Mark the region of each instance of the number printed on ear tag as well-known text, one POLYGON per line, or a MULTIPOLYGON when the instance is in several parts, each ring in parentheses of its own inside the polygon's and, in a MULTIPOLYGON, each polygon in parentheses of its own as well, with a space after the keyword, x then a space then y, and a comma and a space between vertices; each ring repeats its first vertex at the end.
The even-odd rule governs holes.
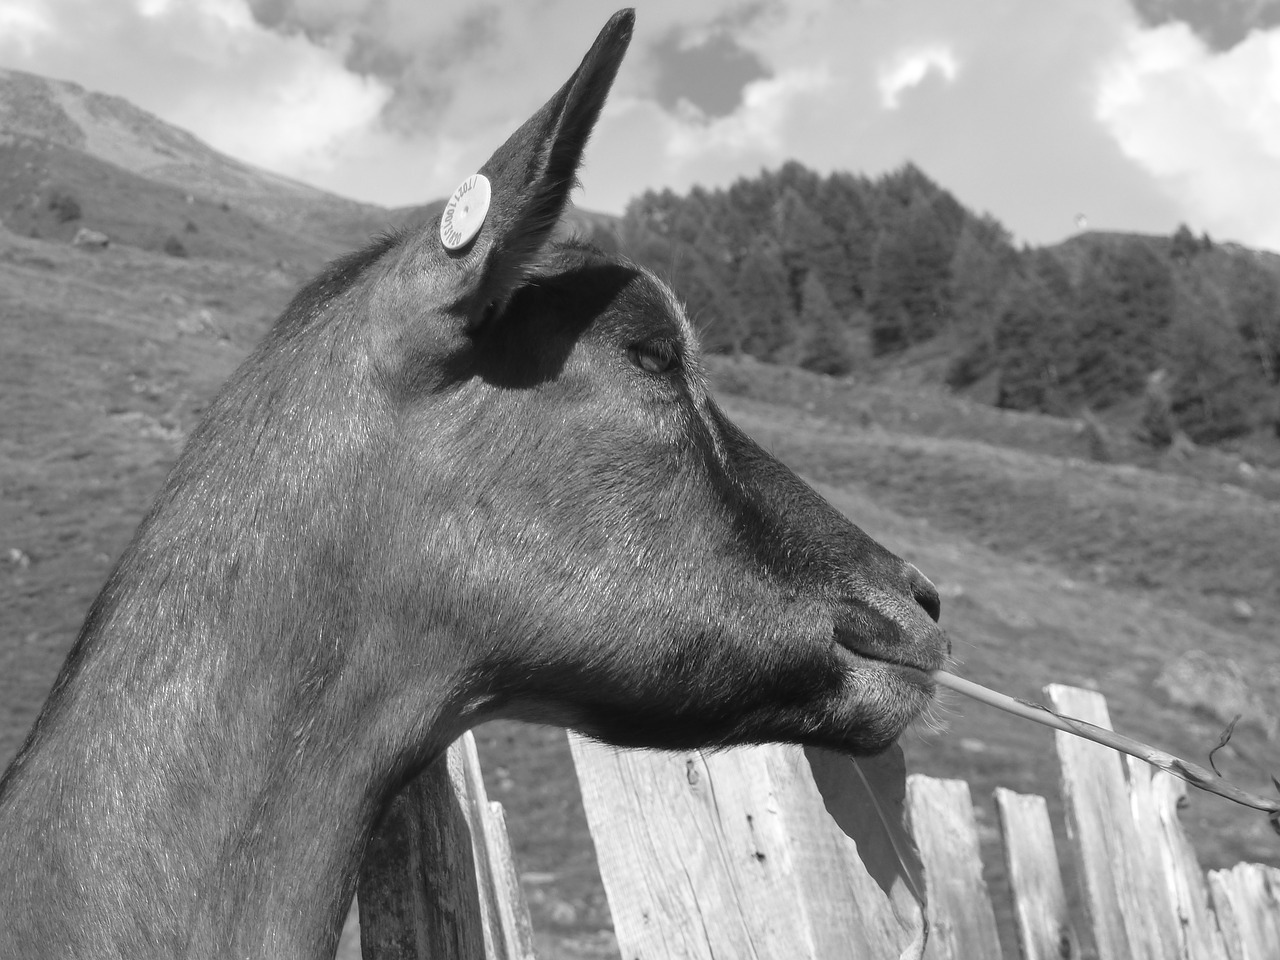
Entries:
POLYGON ((472 174, 454 192, 447 203, 441 218, 440 235, 444 248, 454 250, 465 246, 472 241, 481 228, 489 208, 491 193, 490 183, 486 177, 480 174, 472 174))

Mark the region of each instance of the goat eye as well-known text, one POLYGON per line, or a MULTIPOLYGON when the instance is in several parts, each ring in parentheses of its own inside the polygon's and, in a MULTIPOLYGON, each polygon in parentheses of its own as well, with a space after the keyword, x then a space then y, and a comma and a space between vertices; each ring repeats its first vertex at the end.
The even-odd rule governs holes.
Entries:
POLYGON ((679 355, 675 344, 667 340, 655 340, 633 345, 628 352, 633 363, 647 373, 658 375, 669 373, 679 362, 679 355))

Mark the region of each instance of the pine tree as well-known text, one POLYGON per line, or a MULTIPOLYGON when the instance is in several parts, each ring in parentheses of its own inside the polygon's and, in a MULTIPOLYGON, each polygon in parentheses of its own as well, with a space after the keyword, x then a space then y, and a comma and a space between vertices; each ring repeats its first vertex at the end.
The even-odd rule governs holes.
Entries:
POLYGON ((802 289, 799 323, 802 339, 799 352, 799 365, 812 371, 837 376, 844 375, 854 368, 855 355, 847 329, 817 273, 811 271, 805 278, 802 289))
POLYGON ((843 285, 829 278, 824 279, 835 301, 847 307, 865 302, 871 280, 878 227, 872 208, 866 197, 870 188, 866 181, 846 173, 834 173, 820 184, 817 204, 813 208, 835 235, 843 250, 844 272, 848 279, 843 285))
POLYGON ((1162 364, 1160 335, 1173 318, 1174 289, 1169 267, 1142 241, 1128 241, 1111 250, 1097 249, 1085 267, 1080 286, 1077 318, 1076 371, 1072 381, 1076 392, 1094 408, 1104 408, 1141 393, 1148 375, 1162 364))
POLYGON ((998 369, 997 405, 1013 409, 1030 410, 1062 415, 1070 411, 1068 382, 1073 373, 1074 332, 1069 313, 1047 279, 1039 271, 1031 270, 1028 275, 1013 282, 997 319, 994 340, 995 361, 998 369))
POLYGON ((948 293, 954 322, 954 340, 956 353, 947 370, 946 381, 953 389, 965 388, 987 376, 996 366, 995 331, 1000 312, 1009 296, 1009 286, 1020 277, 1022 264, 1006 230, 991 217, 969 218, 961 231, 952 260, 948 293))
POLYGON ((1233 258, 1229 286, 1230 312, 1240 336, 1247 342, 1267 382, 1280 385, 1280 278, 1250 257, 1233 258))
POLYGON ((1170 244, 1170 257, 1176 261, 1185 261, 1194 258, 1202 249, 1199 241, 1185 224, 1180 224, 1172 236, 1170 244))
POLYGON ((752 245, 739 266, 733 291, 742 316, 742 350, 760 360, 775 360, 796 337, 795 318, 786 273, 776 243, 763 238, 752 245))
POLYGON ((918 198, 903 212, 896 229, 889 229, 882 235, 875 251, 874 280, 869 306, 873 321, 873 345, 877 354, 894 352, 930 338, 943 328, 950 316, 949 292, 951 261, 955 248, 948 238, 946 228, 931 202, 918 198))
POLYGON ((671 285, 685 304, 688 315, 698 331, 703 350, 715 353, 736 353, 742 350, 746 332, 743 326, 742 310, 721 275, 700 249, 686 244, 679 252, 677 265, 670 278, 671 285))
POLYGON ((1171 337, 1171 365, 1175 372, 1168 389, 1172 414, 1177 424, 1191 439, 1201 443, 1210 443, 1241 435, 1252 429, 1265 406, 1266 386, 1244 351, 1238 337, 1228 328, 1212 322, 1197 322, 1179 326, 1175 336, 1171 337))
POLYGON ((795 309, 800 310, 802 303, 802 288, 809 274, 815 274, 827 292, 826 296, 838 312, 846 312, 857 303, 851 295, 852 284, 844 250, 838 239, 795 189, 788 187, 783 193, 777 206, 775 230, 795 309))
POLYGON ((1020 272, 1020 259, 1005 228, 991 217, 969 218, 959 234, 949 271, 949 301, 956 324, 974 335, 989 335, 994 326, 996 306, 1003 290, 1020 272))
POLYGON ((776 180, 780 193, 792 192, 811 208, 817 203, 822 181, 820 176, 797 161, 788 159, 776 174, 776 180))
POLYGON ((758 178, 750 180, 742 177, 729 187, 726 200, 738 211, 754 238, 768 232, 772 225, 773 206, 777 196, 763 174, 758 178))
POLYGON ((907 162, 902 166, 884 175, 877 184, 876 195, 883 205, 882 216, 885 221, 890 220, 898 213, 905 211, 918 202, 930 203, 939 191, 938 186, 913 163, 907 162))
POLYGON ((682 205, 682 200, 668 188, 660 193, 650 190, 631 200, 624 213, 624 220, 629 222, 632 228, 642 227, 660 236, 665 237, 670 235, 670 219, 682 205))

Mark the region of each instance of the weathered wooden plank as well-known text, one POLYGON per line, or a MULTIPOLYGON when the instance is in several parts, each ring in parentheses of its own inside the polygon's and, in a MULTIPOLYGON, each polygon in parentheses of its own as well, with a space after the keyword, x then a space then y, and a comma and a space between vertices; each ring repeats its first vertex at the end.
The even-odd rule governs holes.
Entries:
POLYGON ((983 876, 977 831, 968 784, 958 780, 942 780, 913 774, 907 780, 907 803, 910 825, 925 869, 929 923, 929 939, 925 953, 926 960, 970 960, 974 958, 998 958, 1002 955, 993 911, 983 876))
POLYGON ((486 960, 479 894, 469 826, 449 771, 450 754, 430 766, 391 801, 369 844, 362 864, 358 885, 361 948, 364 960, 413 960, 436 957, 464 960, 486 960))
POLYGON ((1226 949, 1216 916, 1211 907, 1208 883, 1182 826, 1178 812, 1188 793, 1185 782, 1136 758, 1125 757, 1129 774, 1130 810, 1138 834, 1142 841, 1148 875, 1154 884, 1163 884, 1164 902, 1172 912, 1170 921, 1176 952, 1169 955, 1182 960, 1217 960, 1226 956, 1226 949))
POLYGON ((1022 960, 1078 960, 1081 955, 1079 941, 1069 914, 1059 863, 1046 801, 1042 796, 1020 794, 1002 787, 994 792, 1004 843, 1005 862, 1011 890, 1022 960))
POLYGON ((494 843, 488 835, 491 828, 489 806, 474 738, 468 731, 450 746, 447 757, 451 781, 467 824, 476 871, 478 900, 487 960, 517 960, 510 955, 502 921, 502 910, 499 904, 499 880, 493 868, 494 864, 489 852, 494 843))
POLYGON ((391 802, 367 849, 359 878, 360 938, 364 960, 417 960, 436 957, 463 960, 528 960, 533 956, 527 908, 512 866, 504 817, 487 802, 473 736, 467 732, 391 802))
MULTIPOLYGON (((1177 956, 1176 921, 1166 887, 1149 877, 1148 861, 1130 811, 1130 798, 1124 766, 1115 750, 1057 731, 1055 741, 1060 763, 1069 837, 1074 845, 1083 892, 1100 960, 1162 960, 1177 956)), ((1054 684, 1044 690, 1055 710, 1110 729, 1106 700, 1096 692, 1054 684)))
POLYGON ((1225 955, 1228 960, 1244 960, 1244 948, 1231 903, 1226 891, 1221 888, 1222 881, 1215 877, 1216 870, 1207 874, 1211 898, 1222 935, 1226 951, 1225 955))
POLYGON ((710 960, 715 957, 757 957, 767 954, 771 940, 784 939, 795 957, 813 958, 814 954, 800 905, 785 877, 785 845, 780 842, 780 806, 768 792, 763 758, 746 751, 709 758, 699 753, 669 754, 622 752, 571 737, 585 807, 622 955, 635 960, 664 960, 668 957, 710 960), (752 785, 767 790, 762 804, 750 805, 744 795, 752 785), (776 897, 760 897, 769 884, 776 884, 776 897), (730 759, 732 773, 721 762, 713 769, 708 763, 730 759))
POLYGON ((495 883, 495 890, 502 930, 508 956, 513 960, 533 960, 534 954, 531 918, 512 853, 502 804, 492 800, 488 805, 488 814, 485 833, 488 854, 495 883))
POLYGON ((1229 869, 1211 871, 1208 877, 1214 906, 1223 931, 1229 960, 1274 960, 1280 956, 1280 868, 1242 862, 1229 869))
POLYGON ((572 735, 570 739, 620 950, 627 960, 742 958, 792 960, 837 957, 897 957, 912 938, 894 914, 892 905, 861 865, 854 845, 829 816, 799 748, 765 747, 731 750, 715 754, 620 751, 572 735))

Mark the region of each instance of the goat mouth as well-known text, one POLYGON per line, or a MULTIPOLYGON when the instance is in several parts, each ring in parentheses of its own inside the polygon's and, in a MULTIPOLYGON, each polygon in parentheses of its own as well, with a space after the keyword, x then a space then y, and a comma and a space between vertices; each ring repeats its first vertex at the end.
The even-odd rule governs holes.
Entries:
POLYGON ((910 624, 899 624, 897 620, 882 616, 867 616, 860 610, 851 617, 843 610, 835 619, 832 638, 836 646, 858 660, 919 674, 928 674, 945 666, 949 658, 951 644, 945 632, 932 621, 910 624))
POLYGON ((886 667, 892 668, 915 678, 929 679, 931 673, 943 666, 943 658, 939 657, 936 663, 932 660, 925 662, 903 658, 892 658, 876 652, 857 649, 847 644, 838 642, 837 646, 846 654, 863 662, 868 662, 886 667))
POLYGON ((939 647, 933 648, 909 644, 905 650, 895 648, 889 649, 868 645, 856 645, 849 636, 842 636, 838 630, 834 638, 835 644, 844 654, 859 661, 896 669, 910 675, 928 677, 933 671, 944 667, 948 661, 950 644, 944 639, 939 647))

